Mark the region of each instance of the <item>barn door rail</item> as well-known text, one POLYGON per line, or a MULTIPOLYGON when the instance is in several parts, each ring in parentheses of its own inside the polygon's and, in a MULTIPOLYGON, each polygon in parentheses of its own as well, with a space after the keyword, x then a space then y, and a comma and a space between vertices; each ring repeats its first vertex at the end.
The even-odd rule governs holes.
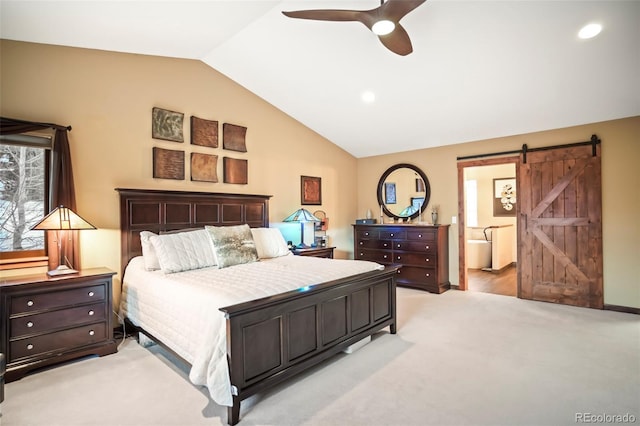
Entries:
POLYGON ((523 163, 527 163, 527 153, 532 152, 541 151, 587 145, 592 145, 592 156, 596 157, 596 146, 602 142, 594 133, 589 141, 587 141, 565 144, 548 146, 535 148, 529 148, 527 144, 523 144, 521 149, 519 150, 506 151, 465 156, 457 157, 457 161, 504 155, 518 154, 522 154, 523 158, 523 163))

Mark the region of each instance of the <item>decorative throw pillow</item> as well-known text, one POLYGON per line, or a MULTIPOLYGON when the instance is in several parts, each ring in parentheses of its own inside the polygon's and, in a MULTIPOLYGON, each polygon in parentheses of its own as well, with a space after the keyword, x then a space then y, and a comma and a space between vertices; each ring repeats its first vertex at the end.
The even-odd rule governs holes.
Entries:
POLYGON ((142 247, 142 252, 145 268, 148 271, 159 270, 160 268, 159 262, 153 245, 150 240, 150 238, 158 235, 149 231, 141 231, 140 234, 141 245, 142 247))
POLYGON ((235 265, 254 262, 258 260, 256 248, 249 225, 244 225, 220 227, 208 226, 205 227, 212 241, 218 267, 222 268, 235 265))
POLYGON ((290 251, 281 232, 278 228, 251 228, 251 232, 256 246, 257 254, 260 259, 273 258, 291 254, 290 251))
POLYGON ((216 265, 216 259, 213 250, 212 244, 206 229, 200 229, 195 231, 158 235, 150 238, 159 261, 160 268, 165 274, 208 267, 216 265))

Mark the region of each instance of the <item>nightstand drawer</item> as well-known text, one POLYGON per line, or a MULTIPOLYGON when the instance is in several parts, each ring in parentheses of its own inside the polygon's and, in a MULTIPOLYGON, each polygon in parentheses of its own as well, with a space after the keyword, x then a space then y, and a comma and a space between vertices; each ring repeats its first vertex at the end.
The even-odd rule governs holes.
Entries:
POLYGON ((22 358, 30 357, 49 352, 75 348, 81 348, 82 346, 106 340, 107 338, 107 328, 104 322, 84 326, 43 335, 11 341, 8 361, 12 362, 22 358))
POLYGON ((92 304, 78 307, 32 315, 23 316, 11 319, 11 332, 10 337, 12 338, 44 332, 66 327, 101 321, 105 319, 105 302, 92 304))
POLYGON ((14 297, 11 300, 11 314, 35 312, 43 310, 68 306, 83 303, 90 303, 94 301, 101 301, 105 300, 105 284, 97 285, 61 291, 54 291, 46 293, 14 297))

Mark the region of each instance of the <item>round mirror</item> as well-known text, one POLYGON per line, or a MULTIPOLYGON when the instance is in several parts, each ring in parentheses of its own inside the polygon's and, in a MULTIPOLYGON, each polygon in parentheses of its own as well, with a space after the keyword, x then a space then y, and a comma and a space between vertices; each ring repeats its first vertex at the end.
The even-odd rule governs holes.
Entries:
POLYGON ((402 163, 391 167, 382 175, 378 184, 377 193, 378 202, 386 215, 395 219, 407 220, 416 218, 425 210, 430 198, 430 185, 426 176, 422 170, 415 166, 410 164, 402 163))

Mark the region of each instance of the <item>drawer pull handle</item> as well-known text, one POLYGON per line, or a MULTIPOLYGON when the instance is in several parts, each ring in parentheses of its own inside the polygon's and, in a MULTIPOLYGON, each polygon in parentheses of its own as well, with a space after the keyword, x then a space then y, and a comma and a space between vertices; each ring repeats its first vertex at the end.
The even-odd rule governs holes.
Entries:
POLYGON ((92 310, 91 309, 88 313, 89 316, 93 316, 95 312, 92 310))
POLYGON ((428 245, 425 246, 427 250, 428 249, 431 247, 428 245))
POLYGON ((365 232, 365 236, 369 236, 369 232, 365 232))
POLYGON ((394 235, 394 233, 391 233, 390 236, 393 237, 394 235))
POLYGON ((388 259, 386 258, 389 256, 385 255, 383 257, 384 259, 388 259))
POLYGON ((428 258, 426 258, 425 261, 428 262, 431 260, 428 258))
POLYGON ((422 238, 422 234, 420 234, 419 233, 418 238, 422 238))
POLYGON ((95 332, 94 330, 90 330, 89 333, 90 336, 92 336, 96 333, 95 332))
POLYGON ((397 256, 397 259, 398 261, 401 260, 401 256, 397 256))
POLYGON ((361 245, 363 245, 363 242, 361 241, 358 243, 361 245))
POLYGON ((28 323, 26 324, 28 328, 34 327, 32 326, 34 325, 33 322, 29 321, 30 322, 26 322, 28 323))
POLYGON ((26 350, 31 350, 35 347, 34 346, 33 344, 27 344, 26 348, 28 349, 26 350))
POLYGON ((93 297, 94 296, 94 292, 93 291, 89 291, 88 294, 89 297, 93 297))
POLYGON ((386 243, 384 243, 383 246, 386 247, 389 245, 386 243))
POLYGON ((27 301, 27 306, 30 307, 34 305, 34 302, 32 300, 28 300, 30 301, 27 301))
POLYGON ((426 273, 426 277, 429 277, 431 275, 428 273, 426 273))

